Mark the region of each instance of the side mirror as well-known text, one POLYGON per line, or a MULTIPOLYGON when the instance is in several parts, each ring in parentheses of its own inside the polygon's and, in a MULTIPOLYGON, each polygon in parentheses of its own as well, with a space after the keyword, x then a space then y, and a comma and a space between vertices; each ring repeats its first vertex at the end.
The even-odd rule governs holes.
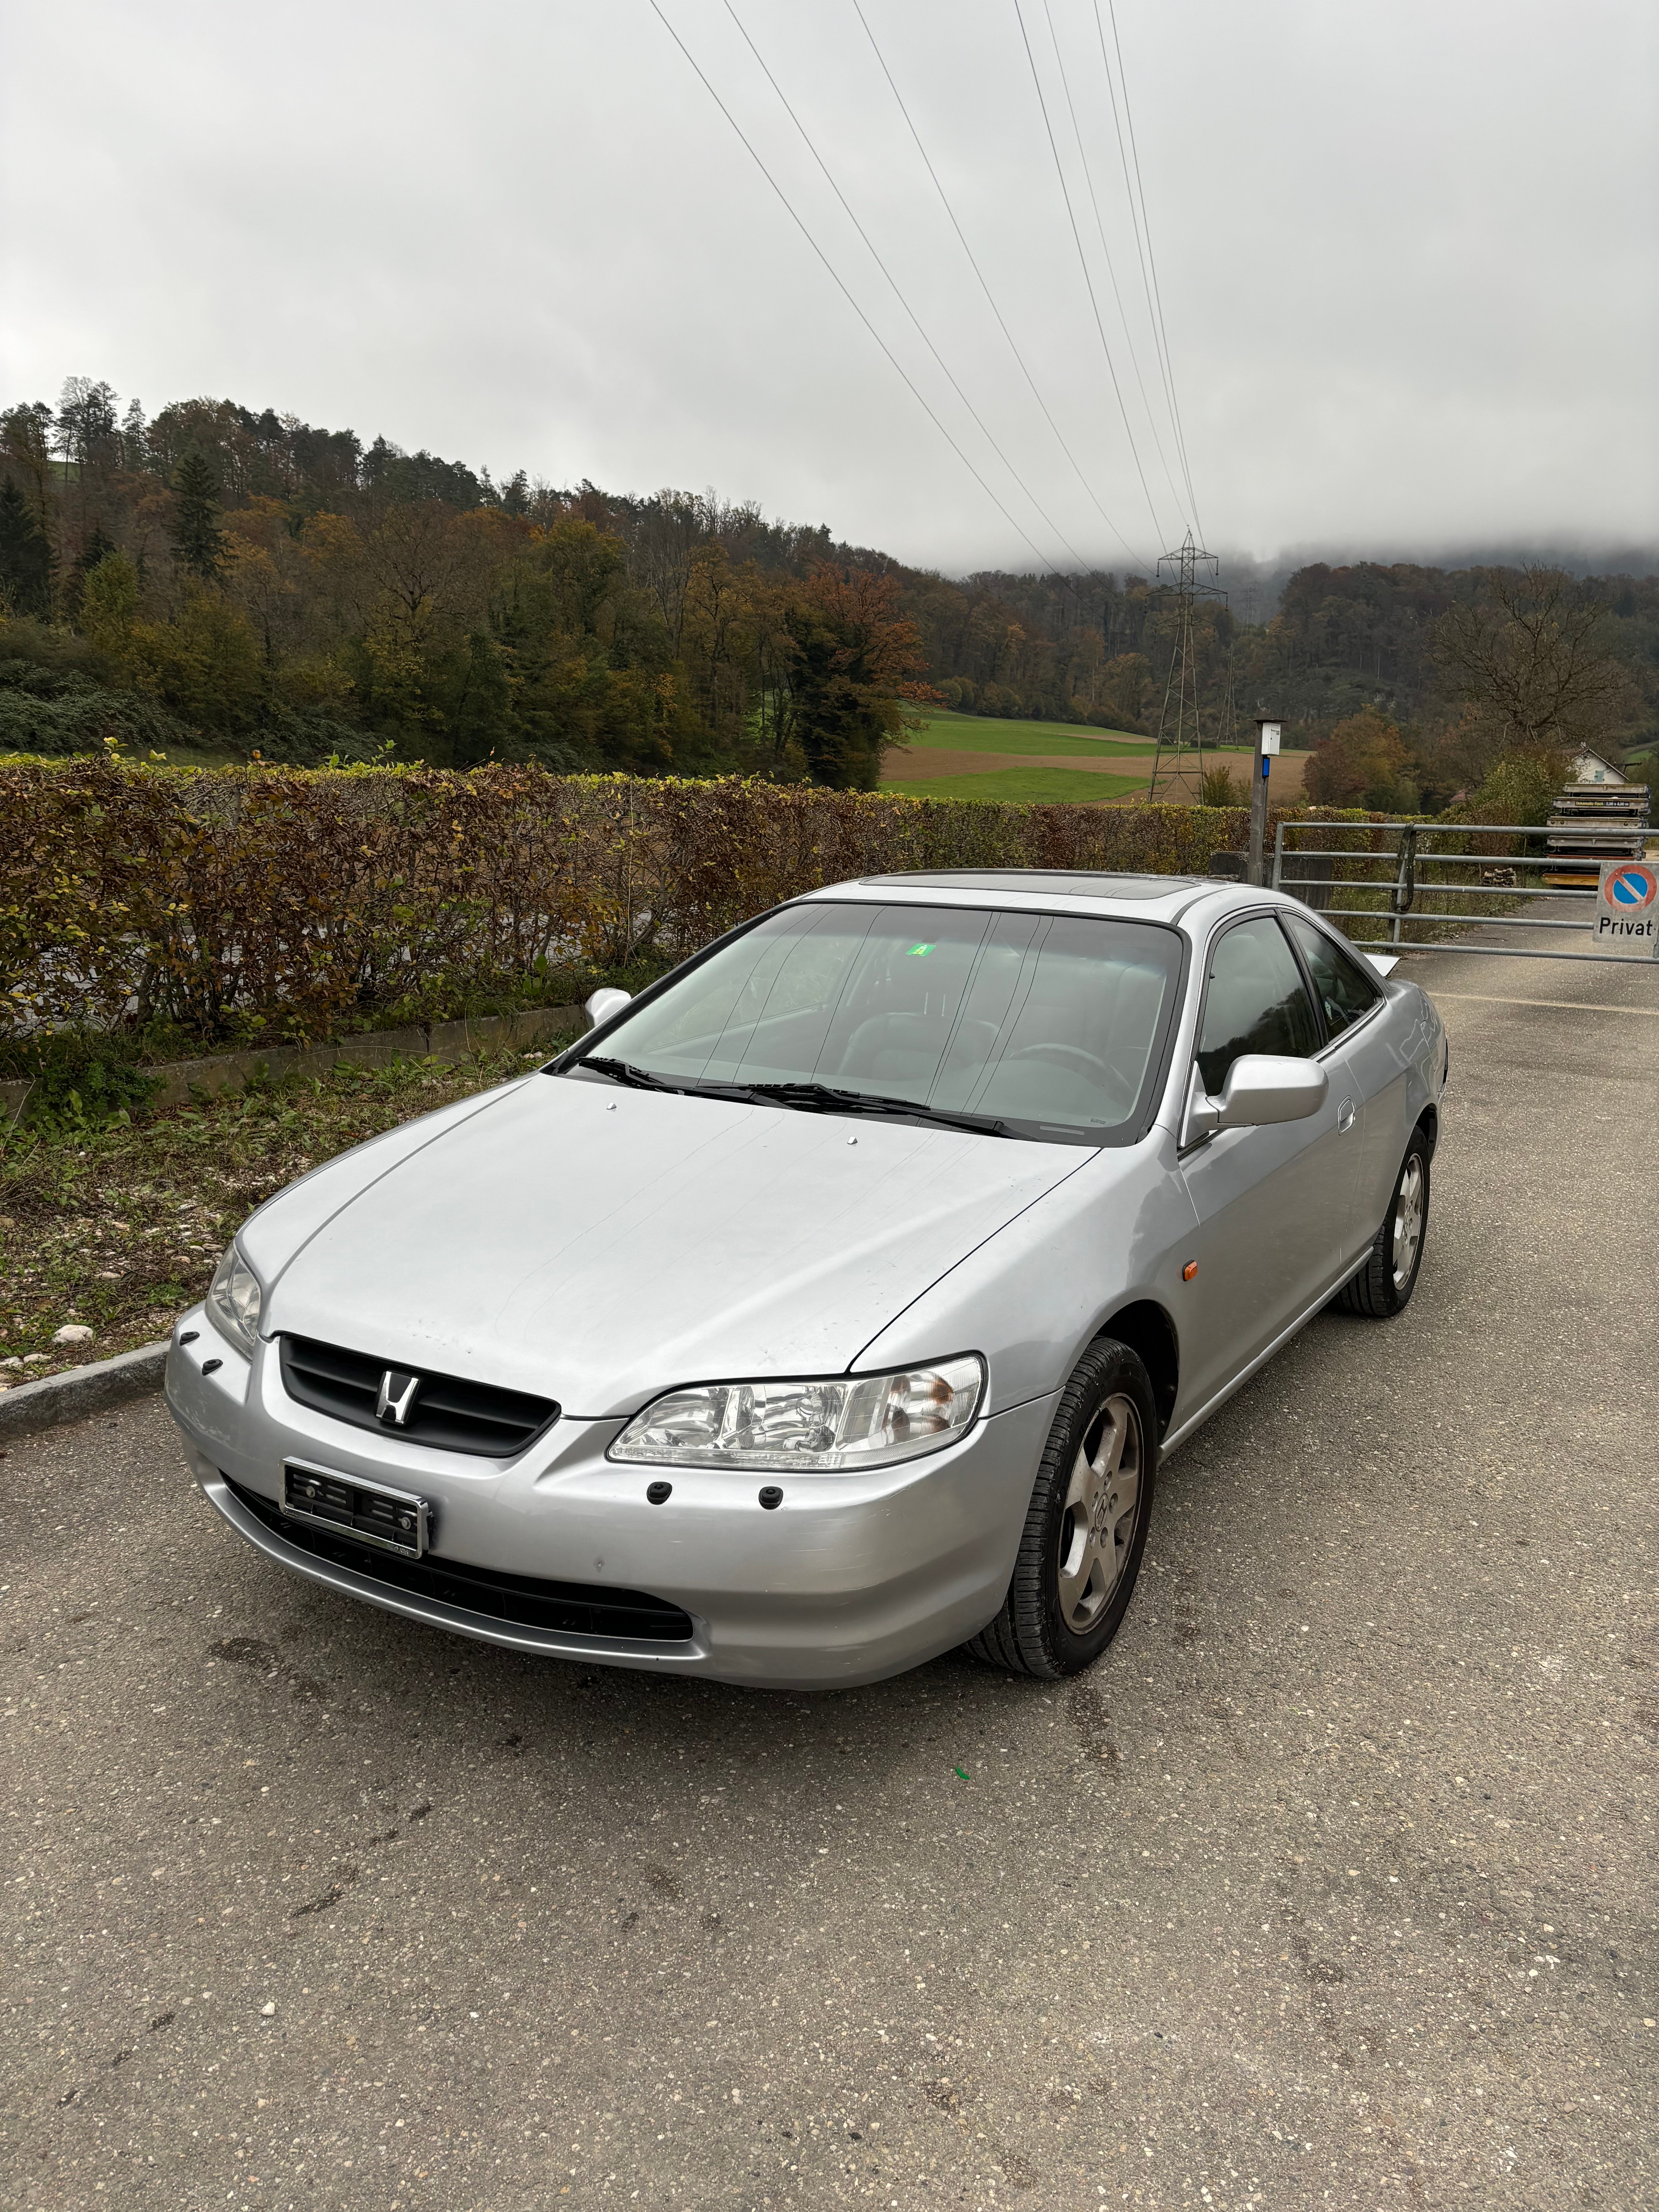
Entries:
POLYGON ((585 1009, 592 1027, 600 1026, 631 1001, 631 994, 618 988, 606 988, 597 991, 585 1002, 585 1009))
POLYGON ((1196 1067, 1183 1141, 1188 1144, 1225 1128, 1253 1127, 1307 1119, 1321 1110, 1330 1088, 1326 1070, 1311 1060, 1271 1054, 1243 1054, 1232 1063, 1219 1099, 1205 1095, 1196 1067))

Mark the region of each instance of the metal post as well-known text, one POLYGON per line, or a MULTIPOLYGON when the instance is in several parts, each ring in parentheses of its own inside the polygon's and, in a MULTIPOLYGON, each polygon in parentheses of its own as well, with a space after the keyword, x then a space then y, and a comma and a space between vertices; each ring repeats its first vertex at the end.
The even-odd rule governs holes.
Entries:
POLYGON ((1410 912, 1414 902, 1417 836, 1416 825, 1407 825, 1401 830, 1396 880, 1389 897, 1392 922, 1390 942, 1396 946, 1403 942, 1403 917, 1410 912))
POLYGON ((1267 784, 1270 759, 1279 750, 1280 717, 1258 714, 1255 718, 1256 740, 1249 834, 1248 878, 1252 887, 1261 888, 1266 884, 1265 850, 1267 810, 1267 784))
POLYGON ((1281 888, 1285 853, 1285 824, 1282 817, 1275 830, 1273 862, 1270 885, 1276 890, 1281 888))

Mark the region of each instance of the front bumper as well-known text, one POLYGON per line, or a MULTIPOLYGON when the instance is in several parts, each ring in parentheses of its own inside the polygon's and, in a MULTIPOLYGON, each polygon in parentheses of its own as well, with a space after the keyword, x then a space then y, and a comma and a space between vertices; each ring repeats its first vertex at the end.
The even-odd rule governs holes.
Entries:
POLYGON ((965 1641, 996 1613, 1006 1592, 1054 1398, 1031 1401, 981 1421, 959 1444, 912 1463, 859 1475, 784 1475, 612 1465, 604 1455, 623 1422, 563 1419, 518 1460, 503 1463, 422 1447, 337 1421, 289 1401, 283 1389, 276 1346, 261 1342, 251 1363, 221 1339, 200 1308, 179 1324, 199 1334, 190 1347, 173 1341, 167 1367, 167 1399, 204 1493, 241 1537, 293 1572, 407 1618, 521 1650, 772 1687, 847 1687, 892 1675, 965 1641), (670 1643, 568 1633, 486 1616, 319 1557, 249 1510, 229 1485, 276 1502, 286 1460, 307 1462, 428 1498, 434 1514, 433 1557, 504 1575, 648 1595, 681 1607, 693 1624, 690 1638, 670 1643), (763 1510, 758 1492, 769 1482, 785 1490, 781 1507, 763 1510), (651 1505, 647 1485, 671 1480, 670 1500, 651 1505), (222 1364, 204 1376, 204 1356, 222 1364))

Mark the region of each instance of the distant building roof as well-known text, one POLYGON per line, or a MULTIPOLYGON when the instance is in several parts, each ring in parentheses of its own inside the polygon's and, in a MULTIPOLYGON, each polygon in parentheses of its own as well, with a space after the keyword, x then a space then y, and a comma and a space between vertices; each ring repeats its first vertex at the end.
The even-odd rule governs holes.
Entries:
POLYGON ((1581 748, 1573 759, 1574 779, 1579 783, 1622 783, 1625 780, 1624 771, 1597 753, 1587 748, 1581 748))

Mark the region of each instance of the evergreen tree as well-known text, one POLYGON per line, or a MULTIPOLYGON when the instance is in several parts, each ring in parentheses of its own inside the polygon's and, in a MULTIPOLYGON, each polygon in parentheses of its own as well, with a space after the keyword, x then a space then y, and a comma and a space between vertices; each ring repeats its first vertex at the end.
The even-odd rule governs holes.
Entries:
POLYGON ((84 588, 87 579, 105 558, 118 550, 100 525, 95 524, 72 563, 67 587, 66 597, 71 618, 79 625, 84 588))
POLYGON ((46 617, 51 605, 51 550, 27 500, 9 475, 0 484, 0 588, 14 613, 46 617))
POLYGON ((180 564, 204 580, 213 581, 220 574, 223 558, 222 533, 218 526, 218 485, 210 462, 198 451, 187 453, 176 469, 173 483, 176 502, 172 533, 180 564))
POLYGON ((121 428, 122 452, 125 467, 133 470, 141 469, 145 464, 147 454, 147 427, 145 416, 140 401, 135 397, 129 404, 121 428))

